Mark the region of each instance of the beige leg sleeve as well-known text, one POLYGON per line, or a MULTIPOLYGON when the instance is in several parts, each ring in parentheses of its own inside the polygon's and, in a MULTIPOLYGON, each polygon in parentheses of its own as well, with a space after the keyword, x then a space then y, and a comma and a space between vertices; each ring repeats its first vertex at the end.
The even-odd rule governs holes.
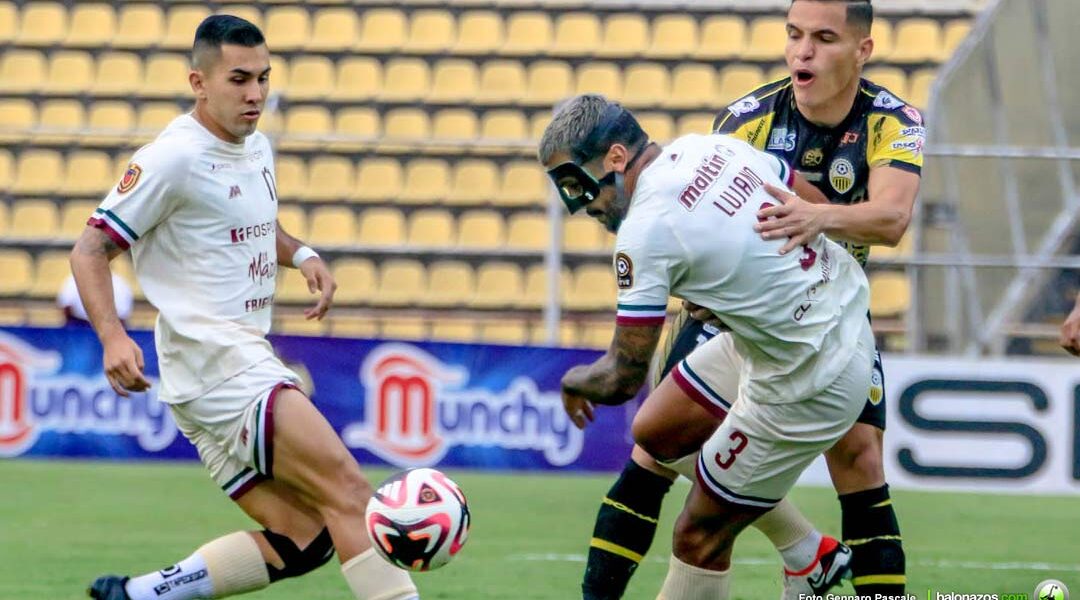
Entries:
POLYGON ((257 544, 249 532, 236 532, 206 543, 195 551, 206 562, 208 573, 212 581, 214 597, 220 598, 261 589, 270 585, 269 576, 265 561, 257 544))
POLYGON ((354 557, 342 565, 342 572, 356 600, 415 600, 419 598, 418 592, 408 572, 391 565, 376 554, 375 549, 370 549, 354 557))
POLYGON ((730 569, 725 571, 713 571, 693 566, 683 562, 673 555, 670 559, 668 572, 657 600, 729 600, 729 577, 730 569))
POLYGON ((663 461, 657 460, 657 463, 680 474, 688 479, 692 482, 696 481, 696 466, 700 451, 672 461, 663 461))
POLYGON ((785 498, 772 509, 754 521, 751 525, 766 535, 776 548, 781 551, 790 547, 807 537, 815 528, 795 506, 792 502, 785 498))

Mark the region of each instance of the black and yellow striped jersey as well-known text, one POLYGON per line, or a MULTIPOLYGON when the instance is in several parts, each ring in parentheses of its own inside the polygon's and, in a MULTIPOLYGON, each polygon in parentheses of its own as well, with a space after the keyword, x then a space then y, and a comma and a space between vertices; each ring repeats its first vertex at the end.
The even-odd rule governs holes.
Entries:
MULTIPOLYGON (((842 123, 832 128, 818 126, 805 119, 796 107, 791 78, 785 78, 764 85, 732 104, 718 115, 714 123, 714 131, 743 139, 759 149, 783 158, 834 203, 851 204, 866 200, 870 169, 880 166, 890 166, 917 173, 922 171, 925 130, 920 112, 884 88, 863 78, 852 110, 842 123)), ((870 247, 839 241, 865 267, 870 247)))

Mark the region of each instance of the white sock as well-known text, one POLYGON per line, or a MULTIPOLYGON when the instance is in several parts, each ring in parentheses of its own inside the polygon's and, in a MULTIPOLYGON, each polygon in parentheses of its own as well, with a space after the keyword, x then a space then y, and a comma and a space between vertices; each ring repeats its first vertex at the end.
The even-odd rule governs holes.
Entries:
POLYGON ((823 537, 821 533, 816 530, 812 530, 802 539, 788 547, 779 550, 785 565, 789 570, 797 572, 803 570, 811 565, 817 558, 817 554, 823 537))
POLYGON ((374 549, 369 549, 345 562, 341 567, 343 575, 357 600, 419 600, 419 594, 408 572, 390 564, 377 555, 374 549))
POLYGON ((125 589, 132 600, 191 600, 212 598, 213 588, 205 560, 197 552, 182 561, 165 569, 130 579, 126 584, 125 589))
POLYGON ((686 564, 672 554, 670 559, 668 572, 657 600, 728 600, 729 596, 730 570, 722 571, 713 571, 686 564))

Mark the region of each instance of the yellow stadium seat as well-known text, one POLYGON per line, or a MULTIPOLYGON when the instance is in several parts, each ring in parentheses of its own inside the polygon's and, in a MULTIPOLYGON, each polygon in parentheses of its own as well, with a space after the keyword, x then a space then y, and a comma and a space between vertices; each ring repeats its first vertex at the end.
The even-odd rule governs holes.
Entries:
POLYGON ((356 10, 351 7, 347 8, 332 7, 319 9, 316 13, 311 32, 311 36, 306 45, 307 51, 322 52, 342 52, 350 49, 358 38, 360 25, 356 10))
POLYGON ((308 188, 307 166, 300 157, 286 155, 278 155, 275 159, 275 170, 276 186, 281 200, 295 200, 301 197, 308 188))
POLYGON ((367 304, 376 288, 376 270, 374 265, 370 260, 361 258, 345 258, 334 261, 332 268, 334 279, 339 284, 335 296, 335 302, 346 304, 367 304))
MULTIPOLYGON (((102 198, 117 181, 112 172, 112 161, 107 153, 99 151, 78 150, 73 152, 68 157, 59 193, 67 197, 91 197, 102 198)), ((88 213, 82 217, 83 223, 89 217, 88 213)))
POLYGON ((23 94, 36 92, 42 88, 46 80, 46 63, 43 53, 33 50, 9 50, 3 53, 2 63, 0 63, 0 86, 7 94, 23 94))
POLYGON ((384 81, 382 89, 377 92, 376 99, 385 102, 407 102, 420 100, 428 95, 430 88, 430 74, 428 66, 423 60, 415 58, 393 58, 387 63, 384 73, 384 81))
POLYGON ((528 72, 527 91, 520 100, 522 104, 530 106, 553 106, 558 102, 573 95, 574 79, 573 72, 569 64, 563 61, 537 61, 530 66, 528 72))
POLYGON ((295 59, 290 65, 290 76, 289 87, 285 95, 292 101, 312 101, 323 100, 334 91, 334 64, 325 57, 308 55, 295 59))
POLYGON ((530 120, 530 126, 529 131, 531 140, 537 141, 542 139, 544 132, 551 121, 553 116, 551 112, 547 111, 540 111, 533 114, 530 120))
POLYGON ((550 54, 558 56, 586 56, 594 54, 600 48, 601 36, 601 26, 598 18, 595 14, 586 12, 567 12, 559 15, 555 25, 554 42, 549 48, 550 54))
POLYGON ((482 341, 491 344, 497 344, 519 346, 527 343, 529 335, 526 323, 519 319, 487 319, 481 322, 479 336, 482 341))
POLYGON ((485 309, 510 308, 518 305, 524 293, 522 270, 518 265, 512 263, 499 261, 487 261, 478 267, 476 275, 476 293, 472 301, 472 308, 485 309))
POLYGON ((317 207, 311 212, 309 232, 311 242, 318 247, 333 246, 349 246, 357 243, 357 236, 355 216, 351 208, 343 207, 317 207))
POLYGON ((548 195, 552 192, 550 182, 541 167, 534 161, 514 161, 507 164, 504 168, 499 192, 496 198, 497 204, 507 206, 545 205, 548 195))
POLYGON ((59 186, 63 171, 63 158, 58 152, 47 150, 25 150, 19 156, 16 171, 16 177, 11 190, 15 195, 40 195, 54 193, 59 186))
POLYGON ((47 77, 41 88, 43 93, 50 95, 74 95, 84 92, 90 88, 93 82, 94 68, 94 61, 90 53, 81 51, 57 51, 52 54, 49 63, 47 77))
POLYGON ((456 238, 454 217, 447 211, 442 209, 422 209, 414 212, 409 216, 408 220, 406 241, 409 246, 418 247, 427 247, 444 248, 452 246, 456 238))
POLYGON ((194 33, 198 26, 210 13, 208 8, 196 5, 178 5, 170 8, 167 16, 164 35, 160 45, 164 49, 177 51, 190 50, 194 37, 194 33))
POLYGON ((70 263, 70 253, 66 251, 48 251, 41 254, 37 257, 34 280, 28 292, 29 297, 44 299, 52 299, 56 297, 66 279, 71 274, 70 263))
POLYGON ((528 127, 525 116, 522 112, 514 110, 491 110, 484 113, 481 122, 481 138, 492 142, 515 143, 523 143, 529 140, 528 127))
POLYGON ((754 20, 750 28, 748 44, 743 54, 744 59, 759 61, 779 60, 783 58, 787 40, 786 23, 785 19, 781 17, 761 17, 754 20))
POLYGON ((904 99, 908 98, 909 93, 908 80, 907 76, 903 70, 895 67, 885 67, 878 66, 867 69, 864 73, 863 77, 874 83, 887 89, 896 96, 904 99))
POLYGON ((450 177, 448 164, 445 160, 421 158, 409 161, 406 167, 404 187, 398 199, 401 203, 410 204, 430 204, 439 202, 445 195, 449 187, 450 177))
POLYGON ((941 54, 935 58, 939 62, 944 62, 949 59, 962 42, 965 40, 971 29, 971 22, 965 19, 950 21, 945 27, 943 38, 943 45, 941 54))
POLYGON ((476 293, 473 269, 467 262, 452 260, 440 260, 431 264, 428 271, 428 289, 418 300, 419 304, 426 307, 437 308, 466 307, 476 293))
POLYGON ((592 93, 601 94, 609 98, 621 98, 623 93, 622 84, 622 76, 618 66, 614 63, 600 62, 584 62, 577 70, 575 93, 579 94, 592 93))
POLYGON ((59 217, 56 205, 52 201, 44 200, 21 200, 15 202, 11 210, 9 229, 9 234, 13 237, 24 239, 51 239, 59 229, 59 217))
MULTIPOLYGON (((250 22, 261 29, 263 28, 263 22, 262 13, 258 6, 254 4, 231 4, 220 7, 215 14, 228 14, 242 18, 250 22)), ((194 36, 194 31, 192 31, 192 40, 194 36)))
POLYGON ((637 13, 618 13, 607 17, 604 22, 602 40, 594 56, 607 58, 624 59, 632 58, 640 55, 649 46, 649 24, 644 15, 637 13))
POLYGON ((6 203, 0 201, 0 236, 7 236, 9 227, 9 210, 6 203))
POLYGON ((720 107, 729 104, 742 97, 746 96, 753 90, 766 82, 763 74, 760 68, 744 65, 736 65, 725 68, 721 76, 717 95, 720 107))
POLYGON ((114 48, 131 49, 143 49, 156 45, 162 38, 164 34, 164 16, 159 6, 152 3, 130 3, 123 5, 120 9, 116 34, 111 43, 114 48))
POLYGON ((0 192, 6 192, 10 187, 12 183, 14 175, 14 161, 10 152, 0 148, 0 192))
POLYGON ((379 337, 379 323, 374 317, 365 315, 354 315, 338 312, 331 316, 330 325, 331 331, 335 337, 346 338, 374 339, 379 337))
POLYGON ((706 18, 701 26, 701 36, 694 57, 701 60, 730 60, 738 57, 745 51, 747 34, 745 21, 741 17, 725 15, 713 15, 706 18))
POLYGON ((458 150, 462 148, 461 142, 473 142, 479 136, 479 122, 474 111, 470 109, 445 109, 435 112, 432 128, 432 138, 439 141, 458 142, 451 144, 450 148, 458 150))
POLYGON ((14 2, 10 1, 2 1, 0 4, 0 45, 5 45, 14 39, 18 28, 18 11, 14 2))
POLYGON ((564 250, 571 252, 588 252, 602 250, 605 246, 606 241, 603 227, 593 219, 584 216, 567 218, 563 222, 563 236, 562 245, 564 250))
POLYGON ((457 244, 459 248, 476 249, 492 249, 499 248, 505 245, 505 231, 503 219, 497 212, 489 210, 472 210, 462 214, 459 220, 457 244))
POLYGON ((910 284, 906 275, 902 273, 890 272, 880 272, 870 275, 871 315, 875 317, 886 318, 901 317, 910 307, 911 297, 910 284))
POLYGON ((551 234, 549 221, 545 214, 519 211, 510 215, 508 219, 507 236, 507 248, 517 250, 541 251, 549 246, 551 234))
POLYGON ((675 130, 673 120, 669 114, 662 112, 643 112, 645 111, 634 114, 642 128, 649 136, 650 140, 663 144, 665 144, 675 138, 674 132, 675 130))
POLYGON ((937 71, 933 69, 924 69, 917 72, 911 77, 909 90, 907 100, 917 107, 924 109, 928 108, 929 104, 931 88, 937 76, 937 71))
POLYGON ((29 2, 23 6, 19 29, 14 39, 15 44, 22 46, 30 46, 47 47, 55 45, 62 41, 67 33, 67 12, 63 4, 56 2, 29 2))
POLYGON ((354 165, 350 159, 340 156, 331 156, 321 155, 311 160, 308 171, 309 186, 303 200, 323 202, 343 200, 350 197, 355 186, 354 177, 354 165))
POLYGON ((0 250, 0 273, 4 273, 4 277, 0 277, 0 296, 7 297, 20 296, 28 290, 32 282, 33 261, 28 252, 21 250, 6 250, 0 250))
POLYGON ((614 274, 612 267, 608 265, 592 264, 585 264, 576 268, 573 273, 572 287, 568 298, 566 308, 573 310, 612 310, 616 304, 616 288, 614 274))
POLYGON ((708 134, 712 132, 712 127, 715 117, 715 113, 689 113, 678 118, 676 125, 677 135, 682 136, 693 133, 700 134, 708 134))
POLYGON ((401 212, 394 208, 370 208, 362 212, 359 218, 358 242, 363 245, 382 246, 401 246, 405 240, 405 219, 401 212))
POLYGON ((81 102, 74 100, 50 100, 42 104, 38 117, 38 129, 33 138, 34 144, 68 144, 78 136, 79 131, 85 127, 86 116, 81 102))
POLYGON ((301 314, 286 313, 283 315, 275 318, 274 332, 289 335, 316 337, 322 336, 325 332, 328 326, 326 320, 308 319, 301 314))
POLYGON ((479 89, 475 99, 479 104, 492 105, 512 104, 518 101, 526 92, 526 77, 525 70, 522 64, 516 61, 494 60, 484 64, 481 72, 479 89))
POLYGON ((431 326, 430 335, 430 339, 446 342, 460 342, 464 343, 476 341, 477 337, 477 325, 475 321, 470 319, 439 319, 432 322, 431 326))
POLYGON ((874 41, 874 49, 872 57, 872 61, 881 61, 890 56, 894 49, 893 28, 891 22, 883 18, 876 18, 873 23, 871 31, 871 36, 874 41))
MULTIPOLYGON (((111 5, 103 3, 88 3, 79 3, 72 9, 69 29, 62 43, 65 48, 91 48, 107 46, 116 34, 116 15, 111 5)), ((191 44, 190 38, 188 44, 189 48, 191 44)))
POLYGON ((329 98, 335 101, 362 101, 372 99, 382 86, 382 66, 376 59, 365 57, 347 57, 338 62, 336 78, 336 84, 329 98))
MULTIPOLYGON (((164 128, 174 119, 181 114, 181 110, 176 104, 168 102, 141 103, 135 123, 135 128, 140 131, 155 135, 164 128)), ((95 124, 94 116, 95 112, 92 106, 90 120, 91 128, 95 124)), ((118 122, 108 118, 107 122, 118 122)), ((97 102, 95 107, 103 103, 97 102)))
POLYGON ((476 65, 472 60, 452 59, 439 61, 435 66, 431 92, 427 101, 433 103, 467 103, 473 99, 479 88, 479 73, 476 65))
POLYGON ((605 350, 610 347, 614 336, 614 329, 615 325, 614 321, 587 321, 581 326, 580 331, 579 345, 582 347, 600 350, 605 350))
POLYGON ((97 95, 106 95, 125 96, 134 95, 139 92, 143 81, 143 65, 138 55, 128 52, 106 52, 98 56, 96 67, 94 83, 91 87, 91 93, 97 95))
POLYGON ((506 28, 506 40, 501 50, 501 54, 507 56, 533 56, 545 53, 552 46, 553 32, 553 26, 550 18, 547 13, 535 11, 514 11, 508 18, 506 28))
POLYGON ((486 10, 470 10, 463 13, 458 20, 457 40, 450 50, 456 54, 481 55, 495 54, 502 45, 504 40, 504 33, 502 20, 498 12, 486 10))
POLYGON ((385 53, 389 54, 401 49, 405 42, 406 30, 406 17, 400 10, 391 8, 376 8, 365 11, 361 31, 354 48, 354 50, 385 53))
POLYGON ((348 139, 338 140, 331 144, 332 148, 340 150, 358 150, 371 144, 381 131, 381 123, 379 113, 372 107, 350 107, 337 110, 335 117, 335 135, 348 139))
POLYGON ((446 52, 453 44, 455 40, 456 24, 453 16, 449 11, 438 9, 426 9, 414 12, 410 18, 408 35, 404 47, 405 52, 413 54, 421 54, 440 55, 446 52))
POLYGON ((624 86, 622 98, 623 105, 633 108, 637 108, 658 106, 669 98, 671 94, 671 84, 668 69, 659 63, 634 63, 627 68, 624 75, 624 86))
POLYGON ((360 161, 356 181, 356 188, 353 194, 353 199, 363 202, 395 201, 403 188, 403 171, 399 162, 392 158, 379 157, 381 158, 366 158, 360 161))
POLYGON ((63 203, 59 223, 60 239, 72 241, 78 238, 86 228, 88 220, 100 203, 96 201, 76 201, 68 200, 63 203))
POLYGON ((285 232, 298 239, 305 240, 309 238, 308 234, 307 215, 303 208, 296 205, 279 205, 277 219, 281 227, 285 232))
POLYGON ((939 60, 943 53, 943 42, 940 28, 934 20, 925 18, 910 18, 901 21, 895 29, 895 45, 894 50, 888 58, 889 62, 908 64, 939 60))
POLYGON ((371 303, 376 306, 403 306, 416 304, 427 293, 427 275, 424 267, 419 261, 407 259, 388 259, 381 264, 378 280, 378 285, 371 299, 371 303))
POLYGON ((322 106, 308 105, 291 107, 286 114, 284 130, 284 136, 280 144, 281 148, 288 151, 312 150, 322 147, 326 142, 327 137, 333 133, 333 121, 329 110, 322 106))
POLYGON ((28 136, 30 132, 37 124, 37 111, 33 102, 21 99, 0 99, 0 142, 9 143, 16 143, 24 141, 28 136))
MULTIPOLYGON (((273 6, 267 11, 266 16, 265 36, 272 44, 274 51, 278 52, 299 50, 307 44, 310 36, 310 20, 307 10, 300 6, 273 6)), ((347 48, 339 48, 344 51, 347 48)))
MULTIPOLYGON (((270 90, 287 90, 289 85, 290 75, 289 64, 282 58, 276 55, 272 55, 270 61, 271 72, 270 73, 270 90)), ((263 120, 265 121, 265 115, 263 120)))
MULTIPOLYGON (((513 303, 520 308, 540 308, 548 303, 548 283, 549 275, 547 265, 543 264, 536 264, 529 267, 525 274, 524 293, 513 303)), ((559 285, 558 300, 561 305, 565 306, 571 290, 572 280, 569 269, 564 266, 559 269, 559 285)))
POLYGON ((541 320, 533 323, 531 330, 530 340, 532 345, 542 346, 567 347, 576 347, 578 338, 578 327, 574 322, 568 321, 563 321, 559 323, 556 332, 556 338, 552 342, 548 338, 548 333, 545 325, 541 320))
POLYGON ((458 205, 493 204, 498 190, 498 172, 494 163, 488 160, 476 159, 467 159, 456 162, 452 184, 446 198, 447 204, 458 205))
POLYGON ((694 53, 698 45, 698 29, 696 19, 686 14, 667 14, 658 16, 653 24, 653 30, 650 44, 646 52, 647 56, 655 58, 670 59, 685 58, 694 53))
MULTIPOLYGON (((396 317, 382 319, 380 323, 380 338, 390 340, 423 340, 429 337, 427 324, 423 320, 418 318, 396 317)), ((403 303, 408 303, 412 298, 410 295, 403 303)))
POLYGON ((277 288, 275 296, 275 302, 294 303, 307 303, 312 297, 307 285, 306 280, 298 269, 281 268, 277 271, 276 280, 276 284, 277 288))
POLYGON ((154 98, 161 98, 191 95, 191 90, 188 77, 190 70, 187 57, 179 54, 157 54, 149 57, 146 63, 144 84, 139 91, 141 95, 154 98))
POLYGON ((674 70, 671 93, 664 100, 663 104, 664 108, 683 109, 698 109, 711 107, 715 104, 716 84, 716 71, 711 65, 699 63, 687 63, 676 66, 674 70))

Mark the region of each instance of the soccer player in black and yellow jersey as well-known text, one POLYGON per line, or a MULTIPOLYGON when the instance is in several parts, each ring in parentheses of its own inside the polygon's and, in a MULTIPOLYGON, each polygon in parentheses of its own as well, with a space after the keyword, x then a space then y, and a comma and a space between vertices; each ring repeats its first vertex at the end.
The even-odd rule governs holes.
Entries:
MULTIPOLYGON (((792 251, 821 232, 844 244, 864 267, 872 245, 896 246, 906 231, 919 187, 925 131, 920 112, 883 87, 861 78, 862 69, 874 50, 870 31, 874 14, 869 0, 793 0, 787 18, 788 39, 785 56, 791 76, 753 90, 717 115, 714 128, 784 159, 823 196, 797 190, 803 198, 787 194, 773 207, 760 212, 759 232, 766 238, 788 238, 782 252, 792 251)), ((884 477, 882 451, 885 417, 883 373, 879 356, 875 362, 874 383, 859 421, 826 457, 842 508, 842 538, 851 549, 853 583, 859 595, 901 596, 905 585, 905 560, 898 523, 884 477)), ((662 499, 676 475, 636 447, 630 461, 607 495, 597 518, 583 586, 585 600, 618 598, 652 539, 662 499)), ((673 324, 659 360, 665 372, 701 342, 716 334, 716 330, 682 313, 673 324)))

